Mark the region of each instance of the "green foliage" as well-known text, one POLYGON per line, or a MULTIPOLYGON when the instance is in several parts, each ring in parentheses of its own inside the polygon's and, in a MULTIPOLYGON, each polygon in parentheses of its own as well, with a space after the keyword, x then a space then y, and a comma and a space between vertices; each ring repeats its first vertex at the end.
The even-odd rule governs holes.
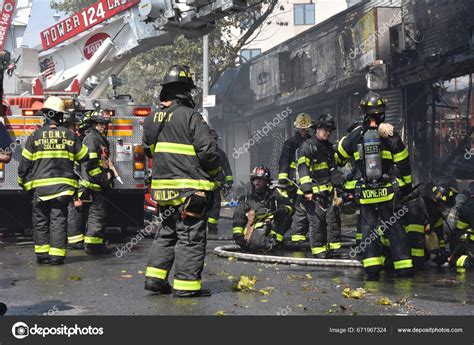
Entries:
MULTIPOLYGON (((202 85, 202 38, 196 39, 187 39, 183 36, 179 36, 172 46, 161 46, 140 54, 132 59, 120 74, 125 84, 119 88, 119 93, 132 95, 135 101, 154 102, 160 90, 159 82, 166 69, 171 65, 179 63, 190 66, 198 86, 202 85)), ((223 18, 217 24, 214 30, 209 33, 209 56, 210 88, 216 82, 221 74, 227 69, 235 66, 240 50, 249 43, 255 31, 265 24, 267 18, 273 11, 277 4, 277 0, 269 0, 265 6, 255 0, 250 0, 255 2, 248 11, 223 18), (239 34, 233 40, 229 39, 232 32, 239 34)), ((59 2, 52 0, 51 4, 52 8, 69 13, 73 13, 96 2, 92 0, 66 0, 59 2)))

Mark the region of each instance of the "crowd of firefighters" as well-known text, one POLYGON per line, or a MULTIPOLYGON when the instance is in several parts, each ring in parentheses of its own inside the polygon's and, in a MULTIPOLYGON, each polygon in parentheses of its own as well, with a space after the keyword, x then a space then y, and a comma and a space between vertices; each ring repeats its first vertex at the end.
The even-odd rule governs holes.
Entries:
MULTIPOLYGON (((335 146, 329 141, 336 124, 330 114, 323 114, 315 121, 306 113, 299 114, 294 123, 296 134, 284 143, 279 163, 278 183, 273 184, 269 169, 264 166, 256 166, 250 175, 251 191, 241 197, 233 215, 233 239, 242 250, 254 252, 277 251, 283 248, 292 249, 308 242, 314 259, 349 259, 341 235, 341 210, 359 209, 356 240, 357 252, 369 279, 377 280, 382 270, 393 272, 397 277, 408 277, 431 262, 441 265, 446 263, 460 271, 472 266, 473 260, 470 246, 474 243, 474 182, 463 195, 447 184, 436 181, 413 187, 409 154, 400 136, 391 124, 385 122, 386 102, 376 93, 370 92, 361 100, 360 107, 363 116, 335 146), (454 228, 445 225, 445 215, 454 206, 457 210, 454 228)), ((162 79, 158 111, 148 116, 143 125, 143 146, 145 154, 152 159, 151 180, 151 195, 158 204, 162 222, 151 248, 146 271, 145 289, 160 294, 174 293, 177 297, 209 296, 211 291, 201 286, 201 275, 204 265, 207 233, 216 234, 221 202, 221 192, 232 188, 233 178, 227 156, 217 145, 218 135, 207 124, 196 110, 191 91, 196 88, 188 67, 174 64, 162 79), (169 274, 173 266, 174 274, 171 287, 169 274)), ((107 210, 107 191, 112 188, 116 172, 112 163, 106 132, 110 117, 101 109, 85 112, 81 119, 66 111, 61 98, 51 96, 45 101, 42 111, 46 124, 31 134, 23 148, 18 173, 18 183, 32 196, 35 251, 38 264, 63 264, 67 249, 84 249, 89 255, 110 254, 105 241, 107 210)), ((8 154, 2 150, 1 160, 8 161, 8 154)))

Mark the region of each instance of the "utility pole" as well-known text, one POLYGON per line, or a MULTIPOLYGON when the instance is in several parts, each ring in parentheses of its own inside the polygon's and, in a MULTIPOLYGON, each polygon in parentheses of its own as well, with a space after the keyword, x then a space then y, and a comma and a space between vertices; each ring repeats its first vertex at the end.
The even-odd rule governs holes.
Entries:
POLYGON ((208 60, 209 50, 209 43, 208 36, 207 34, 203 36, 203 95, 203 103, 202 101, 203 107, 203 112, 202 114, 204 119, 208 124, 209 122, 209 117, 207 108, 204 107, 204 100, 206 96, 207 98, 209 91, 209 64, 208 60))

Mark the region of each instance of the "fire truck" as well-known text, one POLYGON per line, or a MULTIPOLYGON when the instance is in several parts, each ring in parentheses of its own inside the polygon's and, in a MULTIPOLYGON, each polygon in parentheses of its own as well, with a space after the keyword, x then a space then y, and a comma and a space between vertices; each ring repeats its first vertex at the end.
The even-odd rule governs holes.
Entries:
POLYGON ((112 120, 108 130, 113 163, 123 183, 116 183, 109 196, 109 227, 120 227, 122 231, 128 228, 142 228, 144 220, 144 203, 146 188, 146 172, 150 164, 145 158, 141 144, 143 119, 154 110, 153 105, 135 102, 131 95, 118 95, 116 91, 121 82, 117 76, 132 58, 141 53, 161 45, 171 45, 177 36, 184 35, 190 39, 199 37, 210 32, 218 19, 236 12, 244 11, 247 7, 245 0, 189 0, 182 2, 167 0, 101 0, 40 32, 41 46, 29 48, 21 45, 31 12, 32 0, 3 0, 0 17, 0 64, 3 68, 3 81, 0 85, 4 106, 0 107, 1 117, 14 142, 12 146, 13 160, 7 165, 0 164, 0 199, 1 227, 12 231, 31 228, 31 197, 17 185, 17 171, 22 149, 28 136, 43 123, 42 117, 36 115, 47 97, 53 95, 61 97, 72 111, 78 112, 99 107, 108 111, 112 120), (107 99, 102 96, 110 85, 113 89, 113 96, 107 99))

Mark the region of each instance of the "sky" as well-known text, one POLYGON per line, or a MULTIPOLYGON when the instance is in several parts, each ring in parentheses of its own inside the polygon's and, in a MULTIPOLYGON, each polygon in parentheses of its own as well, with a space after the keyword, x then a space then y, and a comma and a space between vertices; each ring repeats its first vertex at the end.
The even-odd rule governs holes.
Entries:
POLYGON ((53 25, 55 22, 53 18, 53 15, 55 11, 50 8, 50 0, 33 0, 33 5, 29 24, 22 44, 31 47, 41 44, 40 36, 40 32, 45 29, 53 25))

